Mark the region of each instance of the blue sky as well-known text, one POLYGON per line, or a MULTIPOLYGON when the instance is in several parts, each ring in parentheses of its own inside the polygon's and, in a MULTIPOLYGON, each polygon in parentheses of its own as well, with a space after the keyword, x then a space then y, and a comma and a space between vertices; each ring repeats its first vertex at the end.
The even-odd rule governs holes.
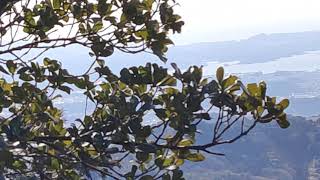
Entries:
POLYGON ((186 23, 182 34, 174 36, 175 44, 186 44, 200 42, 230 40, 246 38, 253 35, 261 33, 277 33, 309 31, 320 30, 320 13, 319 9, 320 5, 320 0, 176 0, 181 5, 177 7, 177 12, 182 15, 186 23))

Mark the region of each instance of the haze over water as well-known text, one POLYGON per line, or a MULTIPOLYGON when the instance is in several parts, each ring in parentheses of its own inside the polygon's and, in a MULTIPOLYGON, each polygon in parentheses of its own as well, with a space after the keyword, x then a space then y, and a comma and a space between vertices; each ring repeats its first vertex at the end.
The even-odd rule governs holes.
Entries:
POLYGON ((249 73, 253 73, 260 72, 264 74, 273 73, 280 71, 305 71, 309 72, 316 71, 320 70, 320 51, 314 51, 312 52, 308 52, 302 55, 296 55, 289 57, 280 58, 275 60, 261 63, 257 63, 243 64, 239 61, 232 61, 223 63, 223 62, 216 61, 208 62, 204 69, 204 75, 211 75, 215 72, 213 70, 222 65, 228 73, 242 73, 240 74, 249 73))

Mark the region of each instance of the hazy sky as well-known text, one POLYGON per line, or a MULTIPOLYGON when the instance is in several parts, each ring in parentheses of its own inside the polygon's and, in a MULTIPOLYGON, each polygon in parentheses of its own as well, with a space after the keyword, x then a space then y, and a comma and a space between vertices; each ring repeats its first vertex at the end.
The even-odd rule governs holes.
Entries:
POLYGON ((216 41, 238 39, 242 39, 256 34, 263 33, 297 32, 315 30, 320 30, 320 0, 177 0, 180 5, 177 9, 179 14, 182 15, 186 23, 182 34, 174 37, 176 44, 185 44, 197 42, 216 41))

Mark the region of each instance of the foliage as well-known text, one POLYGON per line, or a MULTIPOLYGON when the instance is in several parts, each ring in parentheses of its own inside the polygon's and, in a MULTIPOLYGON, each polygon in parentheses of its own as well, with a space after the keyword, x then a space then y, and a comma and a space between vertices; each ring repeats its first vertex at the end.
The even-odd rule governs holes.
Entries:
POLYGON ((39 49, 43 50, 66 46, 73 44, 77 44, 91 48, 94 56, 105 57, 112 55, 115 49, 126 52, 133 53, 141 52, 147 49, 151 49, 153 53, 160 57, 161 60, 166 61, 164 54, 167 50, 167 46, 173 43, 167 36, 168 32, 181 32, 181 27, 184 23, 179 15, 174 13, 173 8, 175 4, 175 0, 145 0, 141 1, 137 0, 83 0, 79 1, 69 0, 44 0, 40 1, 32 0, 19 0, 13 1, 3 0, 0 7, 1 23, 0 32, 2 40, 6 40, 6 35, 8 43, 2 43, 3 50, 0 54, 19 51, 26 49, 36 50, 39 49), (29 41, 21 46, 21 41, 29 41), (23 30, 24 36, 20 37, 23 30))
POLYGON ((251 131, 259 123, 268 123, 275 119, 282 128, 290 126, 284 111, 290 103, 286 99, 277 103, 276 98, 267 96, 265 82, 244 85, 236 76, 225 77, 223 68, 218 68, 216 80, 202 77, 202 67, 193 66, 183 72, 173 63, 174 73, 169 73, 167 69, 157 65, 149 63, 144 66, 125 68, 117 75, 112 72, 105 63, 105 57, 111 56, 115 49, 130 53, 142 52, 149 49, 162 60, 166 60, 164 56, 168 45, 172 43, 168 36, 169 31, 180 32, 183 21, 172 11, 176 1, 162 0, 131 0, 67 1, 69 0, 37 1, 0 1, 8 3, 0 9, 2 22, 0 52, 1 59, 0 100, 1 119, 0 154, 0 173, 6 178, 31 177, 46 179, 85 179, 91 177, 93 173, 116 179, 183 179, 183 173, 179 168, 187 161, 196 162, 205 160, 205 154, 224 155, 213 151, 215 147, 234 142, 251 131), (45 57, 42 63, 37 62, 43 53, 55 48, 67 46, 73 44, 79 44, 92 50, 90 54, 95 60, 83 75, 73 75, 64 69, 60 61, 45 57), (82 90, 87 99, 95 105, 94 111, 81 119, 76 119, 72 125, 66 125, 62 111, 55 106, 54 100, 64 93, 71 94, 75 89, 82 90), (212 140, 202 144, 197 143, 198 124, 209 123, 212 127, 212 140), (238 134, 228 134, 232 129, 240 126, 238 134), (154 119, 154 123, 150 123, 150 119, 154 119), (70 31, 66 34, 61 31, 70 31), (216 116, 211 115, 216 111, 216 116))
POLYGON ((10 111, 11 116, 2 120, 2 169, 9 174, 16 171, 20 174, 28 174, 28 172, 41 172, 40 176, 68 178, 74 177, 78 174, 87 176, 90 171, 97 171, 104 175, 132 179, 141 177, 145 174, 154 171, 165 179, 169 171, 173 171, 172 178, 177 179, 180 174, 179 167, 187 160, 195 162, 204 160, 204 155, 199 152, 221 155, 210 151, 211 147, 233 142, 246 134, 259 123, 266 123, 276 118, 280 126, 284 128, 288 126, 283 110, 287 107, 287 100, 276 103, 275 98, 271 98, 265 95, 266 88, 264 83, 256 84, 249 84, 245 88, 235 75, 225 78, 218 72, 219 81, 203 79, 201 69, 195 66, 182 74, 178 68, 173 75, 168 74, 166 69, 154 64, 127 69, 123 69, 119 78, 104 65, 94 68, 102 81, 98 84, 91 81, 88 76, 80 77, 69 75, 66 70, 58 66, 54 60, 45 59, 43 66, 33 62, 29 67, 8 64, 4 70, 10 71, 13 66, 17 66, 17 73, 24 82, 8 82, 3 79, 1 83, 1 107, 10 111), (52 100, 58 96, 49 96, 47 91, 52 88, 69 93, 71 84, 82 90, 96 107, 93 113, 78 121, 78 126, 65 127, 61 111, 54 107, 52 100), (204 144, 196 144, 197 125, 203 121, 214 121, 212 140, 204 144), (241 123, 241 132, 234 137, 223 137, 236 123, 241 123), (157 124, 153 125, 144 122, 146 114, 150 111, 154 111, 157 124), (113 168, 125 166, 131 159, 132 169, 128 172, 123 172, 121 168, 117 171, 113 168), (220 111, 215 121, 208 112, 214 107, 220 111), (42 83, 46 82, 50 85, 43 88, 38 87, 32 82, 42 83), (254 119, 245 119, 246 114, 252 114, 254 119), (206 100, 210 101, 209 108, 203 105, 206 100))

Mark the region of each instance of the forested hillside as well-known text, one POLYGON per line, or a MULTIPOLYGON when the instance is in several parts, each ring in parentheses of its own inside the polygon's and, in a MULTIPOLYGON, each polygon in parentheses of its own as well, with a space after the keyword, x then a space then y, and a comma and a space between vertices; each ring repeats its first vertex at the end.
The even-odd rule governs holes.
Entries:
MULTIPOLYGON (((320 178, 320 123, 315 120, 311 121, 302 117, 290 116, 291 127, 287 130, 283 130, 276 128, 276 124, 257 128, 245 138, 238 142, 225 147, 220 150, 226 153, 226 157, 217 157, 207 156, 206 161, 196 164, 189 164, 185 169, 188 179, 195 179, 200 176, 202 180, 237 180, 241 179, 254 180, 267 180, 271 179, 282 180, 301 180, 306 179, 315 180, 320 178)), ((212 131, 210 124, 206 126, 202 126, 202 140, 209 138, 206 133, 212 131)))

